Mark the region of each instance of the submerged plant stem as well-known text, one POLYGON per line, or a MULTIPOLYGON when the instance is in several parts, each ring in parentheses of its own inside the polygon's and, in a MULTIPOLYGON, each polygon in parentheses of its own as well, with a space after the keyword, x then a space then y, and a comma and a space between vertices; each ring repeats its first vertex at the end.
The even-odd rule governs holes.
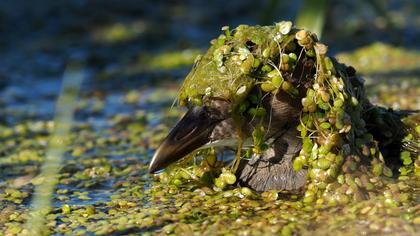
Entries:
POLYGON ((320 40, 322 33, 325 18, 325 14, 327 6, 328 0, 304 0, 302 6, 302 7, 298 14, 296 18, 296 26, 307 29, 317 34, 320 40))
POLYGON ((77 97, 80 89, 84 74, 79 65, 70 64, 64 74, 63 79, 62 89, 56 104, 56 113, 54 121, 55 127, 54 131, 49 141, 49 146, 47 151, 44 163, 41 169, 40 178, 43 180, 41 184, 36 187, 30 215, 25 227, 26 231, 30 235, 41 235, 45 234, 46 215, 49 213, 51 206, 51 201, 56 184, 58 181, 58 175, 66 148, 70 130, 72 126, 77 97))

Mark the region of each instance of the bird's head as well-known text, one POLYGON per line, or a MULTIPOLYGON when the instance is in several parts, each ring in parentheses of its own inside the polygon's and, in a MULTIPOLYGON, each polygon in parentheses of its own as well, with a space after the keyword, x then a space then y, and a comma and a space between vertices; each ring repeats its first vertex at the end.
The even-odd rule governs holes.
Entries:
POLYGON ((293 28, 291 22, 281 22, 271 26, 251 26, 241 25, 231 31, 226 26, 222 29, 224 33, 212 41, 211 46, 205 54, 197 58, 191 71, 183 82, 178 98, 179 104, 188 108, 187 112, 184 116, 175 126, 157 150, 149 166, 149 171, 153 173, 163 169, 172 163, 201 147, 206 147, 215 143, 222 145, 235 145, 235 140, 251 138, 254 147, 273 136, 291 120, 296 127, 302 107, 301 99, 306 93, 308 80, 314 76, 316 69, 315 63, 314 48, 319 52, 324 48, 314 46, 316 37, 308 32, 293 28), (264 134, 260 135, 256 143, 255 132, 257 126, 262 127, 264 134))
POLYGON ((303 49, 290 39, 283 47, 280 40, 286 40, 289 33, 294 35, 297 29, 292 28, 290 21, 272 26, 252 26, 241 25, 231 32, 228 28, 223 27, 224 34, 212 41, 212 45, 204 55, 198 57, 191 71, 183 82, 178 98, 180 105, 188 107, 188 111, 167 136, 155 153, 149 167, 149 171, 153 173, 162 169, 197 149, 201 147, 229 145, 234 146, 239 135, 244 139, 251 138, 254 125, 258 122, 272 133, 265 137, 271 136, 289 119, 297 120, 301 108, 298 90, 304 87, 297 88, 292 80, 299 80, 312 70, 313 62, 305 73, 304 62, 311 61, 304 54, 298 59, 295 52, 303 49), (294 47, 286 48, 289 44, 293 43, 294 47), (282 64, 285 68, 281 68, 282 64))

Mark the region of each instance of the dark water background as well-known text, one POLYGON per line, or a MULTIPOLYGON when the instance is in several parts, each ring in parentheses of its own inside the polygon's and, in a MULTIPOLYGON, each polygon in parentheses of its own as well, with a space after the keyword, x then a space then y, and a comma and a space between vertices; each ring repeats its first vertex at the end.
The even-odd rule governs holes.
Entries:
MULTIPOLYGON (((59 90, 61 77, 67 62, 71 59, 83 60, 89 73, 82 91, 84 97, 96 92, 102 94, 119 94, 145 86, 153 89, 163 83, 177 81, 183 78, 189 69, 188 65, 164 70, 157 68, 152 69, 142 68, 140 58, 146 58, 166 52, 184 51, 188 49, 205 49, 211 39, 218 35, 222 26, 227 25, 234 27, 240 24, 268 24, 285 19, 293 20, 301 6, 301 1, 133 1, 102 0, 94 1, 81 0, 67 1, 41 0, 35 3, 31 1, 19 0, 15 1, 1 1, 0 6, 0 121, 7 125, 29 117, 51 118, 53 113, 53 105, 59 90)), ((323 39, 333 53, 352 50, 358 47, 379 41, 409 48, 419 48, 417 41, 420 37, 419 1, 333 1, 329 2, 323 39)), ((118 112, 118 106, 106 105, 106 114, 118 112)))

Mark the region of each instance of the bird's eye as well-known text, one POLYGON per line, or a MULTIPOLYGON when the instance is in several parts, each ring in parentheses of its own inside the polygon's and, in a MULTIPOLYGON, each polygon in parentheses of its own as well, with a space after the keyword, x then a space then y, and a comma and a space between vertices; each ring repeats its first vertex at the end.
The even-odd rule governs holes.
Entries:
POLYGON ((193 98, 188 98, 187 104, 186 105, 188 109, 195 107, 199 107, 203 106, 203 97, 195 97, 193 98))
POLYGON ((187 109, 191 109, 193 106, 193 102, 192 104, 191 100, 188 100, 186 104, 187 109))

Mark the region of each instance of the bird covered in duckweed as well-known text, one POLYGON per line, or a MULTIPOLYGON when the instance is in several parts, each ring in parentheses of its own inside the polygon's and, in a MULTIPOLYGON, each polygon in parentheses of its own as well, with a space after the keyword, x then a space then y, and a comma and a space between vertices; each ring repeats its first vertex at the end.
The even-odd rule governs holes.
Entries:
POLYGON ((377 186, 383 185, 382 178, 418 178, 420 174, 419 141, 420 134, 419 115, 406 111, 396 111, 371 104, 365 94, 363 81, 352 67, 342 64, 327 54, 328 48, 318 40, 316 35, 306 30, 294 27, 291 22, 285 21, 269 26, 253 26, 241 25, 231 31, 229 27, 222 27, 223 34, 211 41, 211 46, 205 54, 197 58, 191 71, 183 82, 178 99, 179 105, 188 107, 188 111, 172 130, 157 150, 150 164, 149 171, 154 173, 167 167, 172 163, 179 161, 164 173, 169 182, 179 185, 190 180, 209 185, 221 190, 230 185, 237 185, 260 192, 271 191, 304 192, 303 201, 307 203, 318 201, 334 204, 357 200, 367 199, 377 186), (403 123, 404 117, 410 115, 409 121, 403 123))

